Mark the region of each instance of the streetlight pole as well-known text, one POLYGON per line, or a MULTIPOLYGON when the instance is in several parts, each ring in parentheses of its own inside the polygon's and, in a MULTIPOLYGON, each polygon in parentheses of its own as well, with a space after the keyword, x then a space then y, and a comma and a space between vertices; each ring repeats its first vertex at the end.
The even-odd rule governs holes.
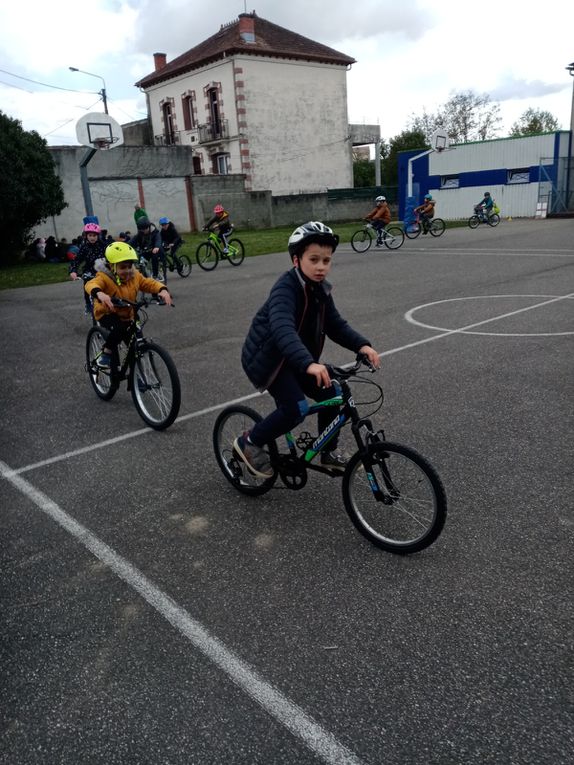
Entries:
MULTIPOLYGON (((571 182, 574 178, 573 155, 574 129, 574 80, 573 82, 573 86, 571 112, 569 145, 569 162, 567 172, 566 206, 567 211, 570 209, 570 190, 573 184, 571 182)), ((571 62, 566 68, 570 75, 570 76, 574 77, 574 62, 571 62)))
POLYGON ((103 84, 101 91, 99 91, 103 101, 104 109, 105 113, 108 114, 107 97, 106 90, 106 86, 104 78, 99 75, 95 74, 70 66, 69 69, 70 71, 83 73, 87 75, 95 77, 101 80, 103 84))

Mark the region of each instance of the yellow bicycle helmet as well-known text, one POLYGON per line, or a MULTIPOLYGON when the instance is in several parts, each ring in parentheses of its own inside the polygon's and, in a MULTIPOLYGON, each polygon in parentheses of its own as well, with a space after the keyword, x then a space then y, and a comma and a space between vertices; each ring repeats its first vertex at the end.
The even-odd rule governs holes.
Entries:
POLYGON ((116 264, 127 261, 137 261, 138 257, 133 247, 126 242, 118 241, 107 246, 105 253, 106 260, 111 264, 116 264))

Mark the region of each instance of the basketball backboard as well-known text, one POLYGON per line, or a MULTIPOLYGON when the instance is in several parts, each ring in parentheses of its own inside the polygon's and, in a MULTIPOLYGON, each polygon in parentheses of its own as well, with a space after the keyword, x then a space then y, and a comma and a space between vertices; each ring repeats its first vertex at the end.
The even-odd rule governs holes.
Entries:
POLYGON ((446 130, 442 128, 437 128, 434 132, 431 137, 430 143, 433 150, 440 152, 444 150, 449 148, 450 143, 450 139, 446 130))
POLYGON ((122 128, 117 121, 113 119, 110 115, 102 113, 88 113, 80 118, 76 124, 76 135, 79 143, 90 148, 103 149, 109 149, 122 145, 124 141, 122 128))

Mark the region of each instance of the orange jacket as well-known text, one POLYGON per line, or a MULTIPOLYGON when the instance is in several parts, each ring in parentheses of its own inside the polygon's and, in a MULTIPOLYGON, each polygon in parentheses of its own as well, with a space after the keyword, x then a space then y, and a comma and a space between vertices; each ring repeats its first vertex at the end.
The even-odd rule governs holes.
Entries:
POLYGON ((390 209, 386 201, 377 206, 370 212, 365 217, 370 220, 381 220, 385 225, 389 223, 391 219, 390 209))
POLYGON ((414 212, 419 212, 425 215, 430 218, 434 216, 435 200, 427 200, 422 204, 415 208, 414 207, 414 212))
MULTIPOLYGON (((132 278, 127 283, 118 285, 111 274, 99 270, 93 279, 89 280, 85 286, 85 291, 90 295, 94 289, 105 293, 111 297, 115 297, 136 302, 138 293, 140 291, 157 295, 161 290, 166 289, 165 284, 154 279, 144 277, 139 270, 135 270, 132 278)), ((109 309, 96 298, 93 305, 94 317, 97 322, 105 315, 110 313, 109 309)), ((130 321, 133 317, 133 309, 129 307, 117 307, 114 313, 123 321, 130 321)))

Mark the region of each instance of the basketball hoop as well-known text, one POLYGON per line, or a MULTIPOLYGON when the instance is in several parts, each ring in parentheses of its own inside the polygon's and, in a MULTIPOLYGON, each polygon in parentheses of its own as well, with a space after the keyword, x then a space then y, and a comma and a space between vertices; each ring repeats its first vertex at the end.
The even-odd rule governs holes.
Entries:
POLYGON ((94 149, 103 150, 108 150, 113 143, 113 141, 107 138, 97 138, 93 142, 94 149))

